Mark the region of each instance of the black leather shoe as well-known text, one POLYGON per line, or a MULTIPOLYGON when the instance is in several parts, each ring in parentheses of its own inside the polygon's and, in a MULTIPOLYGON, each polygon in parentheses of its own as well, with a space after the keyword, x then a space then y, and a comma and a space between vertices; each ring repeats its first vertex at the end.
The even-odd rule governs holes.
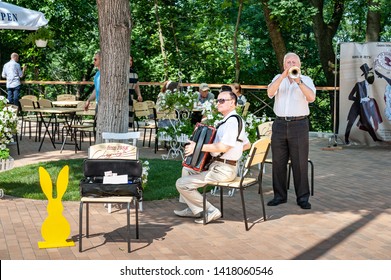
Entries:
POLYGON ((311 204, 307 201, 301 201, 303 202, 299 202, 298 205, 303 209, 311 209, 311 204))
POLYGON ((280 204, 288 202, 286 201, 288 200, 284 200, 275 198, 273 199, 266 204, 269 206, 276 206, 280 204))

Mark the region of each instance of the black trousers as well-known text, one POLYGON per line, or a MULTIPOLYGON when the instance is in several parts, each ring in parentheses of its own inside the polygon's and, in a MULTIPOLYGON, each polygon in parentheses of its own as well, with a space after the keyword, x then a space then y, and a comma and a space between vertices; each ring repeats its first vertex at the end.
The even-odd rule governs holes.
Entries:
POLYGON ((309 143, 309 126, 308 119, 306 119, 295 121, 275 120, 272 127, 272 139, 271 143, 272 153, 272 172, 273 182, 274 198, 283 200, 287 200, 287 168, 288 160, 291 159, 293 178, 297 203, 304 201, 308 201, 310 193, 308 178, 308 165, 309 143))

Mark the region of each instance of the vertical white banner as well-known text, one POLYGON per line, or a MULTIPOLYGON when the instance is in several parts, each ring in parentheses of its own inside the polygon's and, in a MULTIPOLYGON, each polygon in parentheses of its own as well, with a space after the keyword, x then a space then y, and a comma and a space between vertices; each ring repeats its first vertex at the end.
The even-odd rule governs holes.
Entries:
POLYGON ((375 145, 382 142, 387 142, 391 141, 391 43, 380 42, 362 43, 345 43, 341 44, 340 53, 340 96, 339 119, 339 135, 347 143, 354 143, 371 145, 375 145))

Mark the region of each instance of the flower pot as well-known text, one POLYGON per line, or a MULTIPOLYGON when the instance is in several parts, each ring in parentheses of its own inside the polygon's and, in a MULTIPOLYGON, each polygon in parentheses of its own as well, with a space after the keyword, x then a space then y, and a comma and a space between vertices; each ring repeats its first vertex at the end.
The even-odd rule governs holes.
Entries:
POLYGON ((9 159, 0 159, 0 172, 3 171, 9 170, 13 168, 14 163, 14 159, 11 157, 7 158, 9 159))
POLYGON ((39 39, 35 41, 37 47, 41 47, 43 48, 47 46, 48 41, 46 40, 39 39))

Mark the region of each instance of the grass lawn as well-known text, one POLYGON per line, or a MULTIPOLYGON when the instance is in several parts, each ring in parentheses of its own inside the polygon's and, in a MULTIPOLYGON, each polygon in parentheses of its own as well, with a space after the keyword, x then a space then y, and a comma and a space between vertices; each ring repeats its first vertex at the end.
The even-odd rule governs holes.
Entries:
MULTIPOLYGON (((63 198, 64 201, 76 201, 80 200, 79 186, 79 182, 83 177, 83 172, 82 168, 84 159, 73 159, 69 160, 64 160, 34 164, 16 168, 0 173, 0 189, 3 189, 5 195, 24 198, 37 199, 47 199, 40 188, 38 169, 41 166, 45 168, 51 176, 55 194, 55 188, 57 177, 59 172, 65 165, 69 165, 69 182, 67 190, 63 198)), ((148 180, 147 185, 144 190, 144 201, 158 200, 172 198, 179 196, 175 186, 175 182, 181 175, 182 166, 180 161, 156 159, 148 159, 150 169, 148 173, 148 180)))

